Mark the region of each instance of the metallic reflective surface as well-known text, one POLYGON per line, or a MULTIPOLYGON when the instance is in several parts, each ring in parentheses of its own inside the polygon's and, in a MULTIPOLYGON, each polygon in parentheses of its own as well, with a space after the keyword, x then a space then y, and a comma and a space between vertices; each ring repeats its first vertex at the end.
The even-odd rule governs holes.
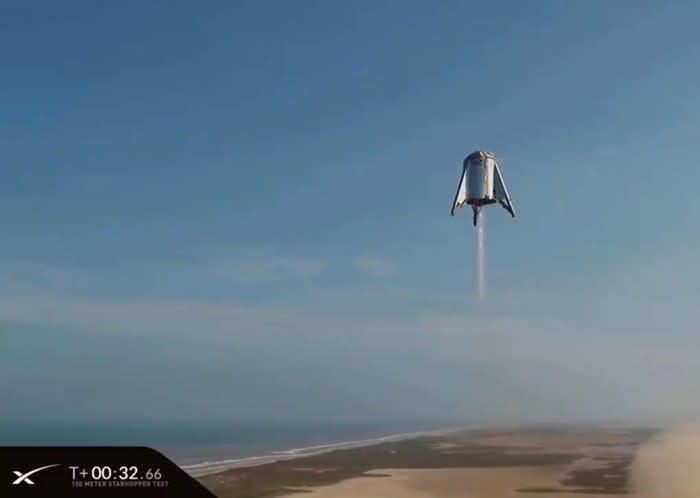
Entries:
POLYGON ((451 213, 453 216, 455 212, 466 204, 471 205, 474 213, 474 223, 476 227, 478 215, 482 206, 498 202, 514 217, 514 210, 494 154, 488 151, 475 151, 465 158, 458 188, 452 207, 451 213))

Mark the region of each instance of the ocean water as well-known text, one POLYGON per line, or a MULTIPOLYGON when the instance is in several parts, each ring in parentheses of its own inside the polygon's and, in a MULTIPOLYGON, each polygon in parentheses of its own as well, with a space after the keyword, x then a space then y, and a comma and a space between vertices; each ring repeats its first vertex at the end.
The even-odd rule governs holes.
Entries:
POLYGON ((121 422, 21 422, 0 424, 0 445, 136 445, 156 448, 194 476, 235 467, 259 464, 306 454, 357 446, 387 439, 397 439, 444 428, 429 424, 412 422, 364 422, 360 423, 308 422, 283 423, 279 422, 177 422, 149 423, 121 422))

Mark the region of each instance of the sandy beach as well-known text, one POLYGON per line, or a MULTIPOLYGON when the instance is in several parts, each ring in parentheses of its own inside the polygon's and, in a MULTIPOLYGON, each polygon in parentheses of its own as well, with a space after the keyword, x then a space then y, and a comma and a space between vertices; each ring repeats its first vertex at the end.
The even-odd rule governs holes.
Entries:
POLYGON ((652 433, 647 430, 619 429, 591 429, 495 428, 419 437, 413 439, 387 442, 367 447, 346 449, 243 469, 235 469, 199 478, 202 483, 222 498, 235 498, 248 496, 297 498, 303 496, 322 498, 449 498, 454 497, 477 498, 540 498, 607 497, 627 494, 627 472, 633 456, 629 448, 644 442, 652 433))
MULTIPOLYGON (((558 486, 558 482, 566 473, 566 467, 532 468, 531 467, 501 469, 382 469, 381 474, 388 474, 388 477, 362 477, 349 479, 333 485, 307 489, 312 498, 359 498, 363 497, 400 498, 495 498, 527 497, 536 498, 544 497, 568 498, 581 497, 581 493, 567 492, 545 493, 520 491, 519 488, 549 488, 558 486)), ((590 498, 615 496, 612 494, 585 493, 590 498)), ((287 498, 305 496, 298 493, 283 495, 287 498)))

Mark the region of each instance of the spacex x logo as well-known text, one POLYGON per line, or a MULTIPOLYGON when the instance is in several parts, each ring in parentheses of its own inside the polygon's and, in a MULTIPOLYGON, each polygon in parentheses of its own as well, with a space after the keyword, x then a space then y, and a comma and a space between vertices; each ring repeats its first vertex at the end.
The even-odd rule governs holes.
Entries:
POLYGON ((30 485, 34 485, 35 483, 29 477, 43 470, 60 465, 61 464, 52 464, 54 465, 49 465, 37 468, 34 469, 24 474, 16 470, 12 472, 18 477, 12 483, 12 485, 18 485, 24 483, 30 485))

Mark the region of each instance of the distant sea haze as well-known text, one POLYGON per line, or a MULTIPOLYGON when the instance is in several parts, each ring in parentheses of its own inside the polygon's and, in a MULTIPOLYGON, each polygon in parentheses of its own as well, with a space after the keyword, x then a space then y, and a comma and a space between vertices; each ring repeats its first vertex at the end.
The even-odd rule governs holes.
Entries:
POLYGON ((238 466, 253 465, 296 456, 339 448, 370 444, 378 440, 408 437, 417 433, 445 429, 445 424, 406 422, 401 423, 373 422, 350 423, 346 422, 271 422, 241 423, 219 422, 156 423, 116 422, 23 422, 0 424, 0 445, 143 445, 156 448, 193 475, 201 475, 238 466))

